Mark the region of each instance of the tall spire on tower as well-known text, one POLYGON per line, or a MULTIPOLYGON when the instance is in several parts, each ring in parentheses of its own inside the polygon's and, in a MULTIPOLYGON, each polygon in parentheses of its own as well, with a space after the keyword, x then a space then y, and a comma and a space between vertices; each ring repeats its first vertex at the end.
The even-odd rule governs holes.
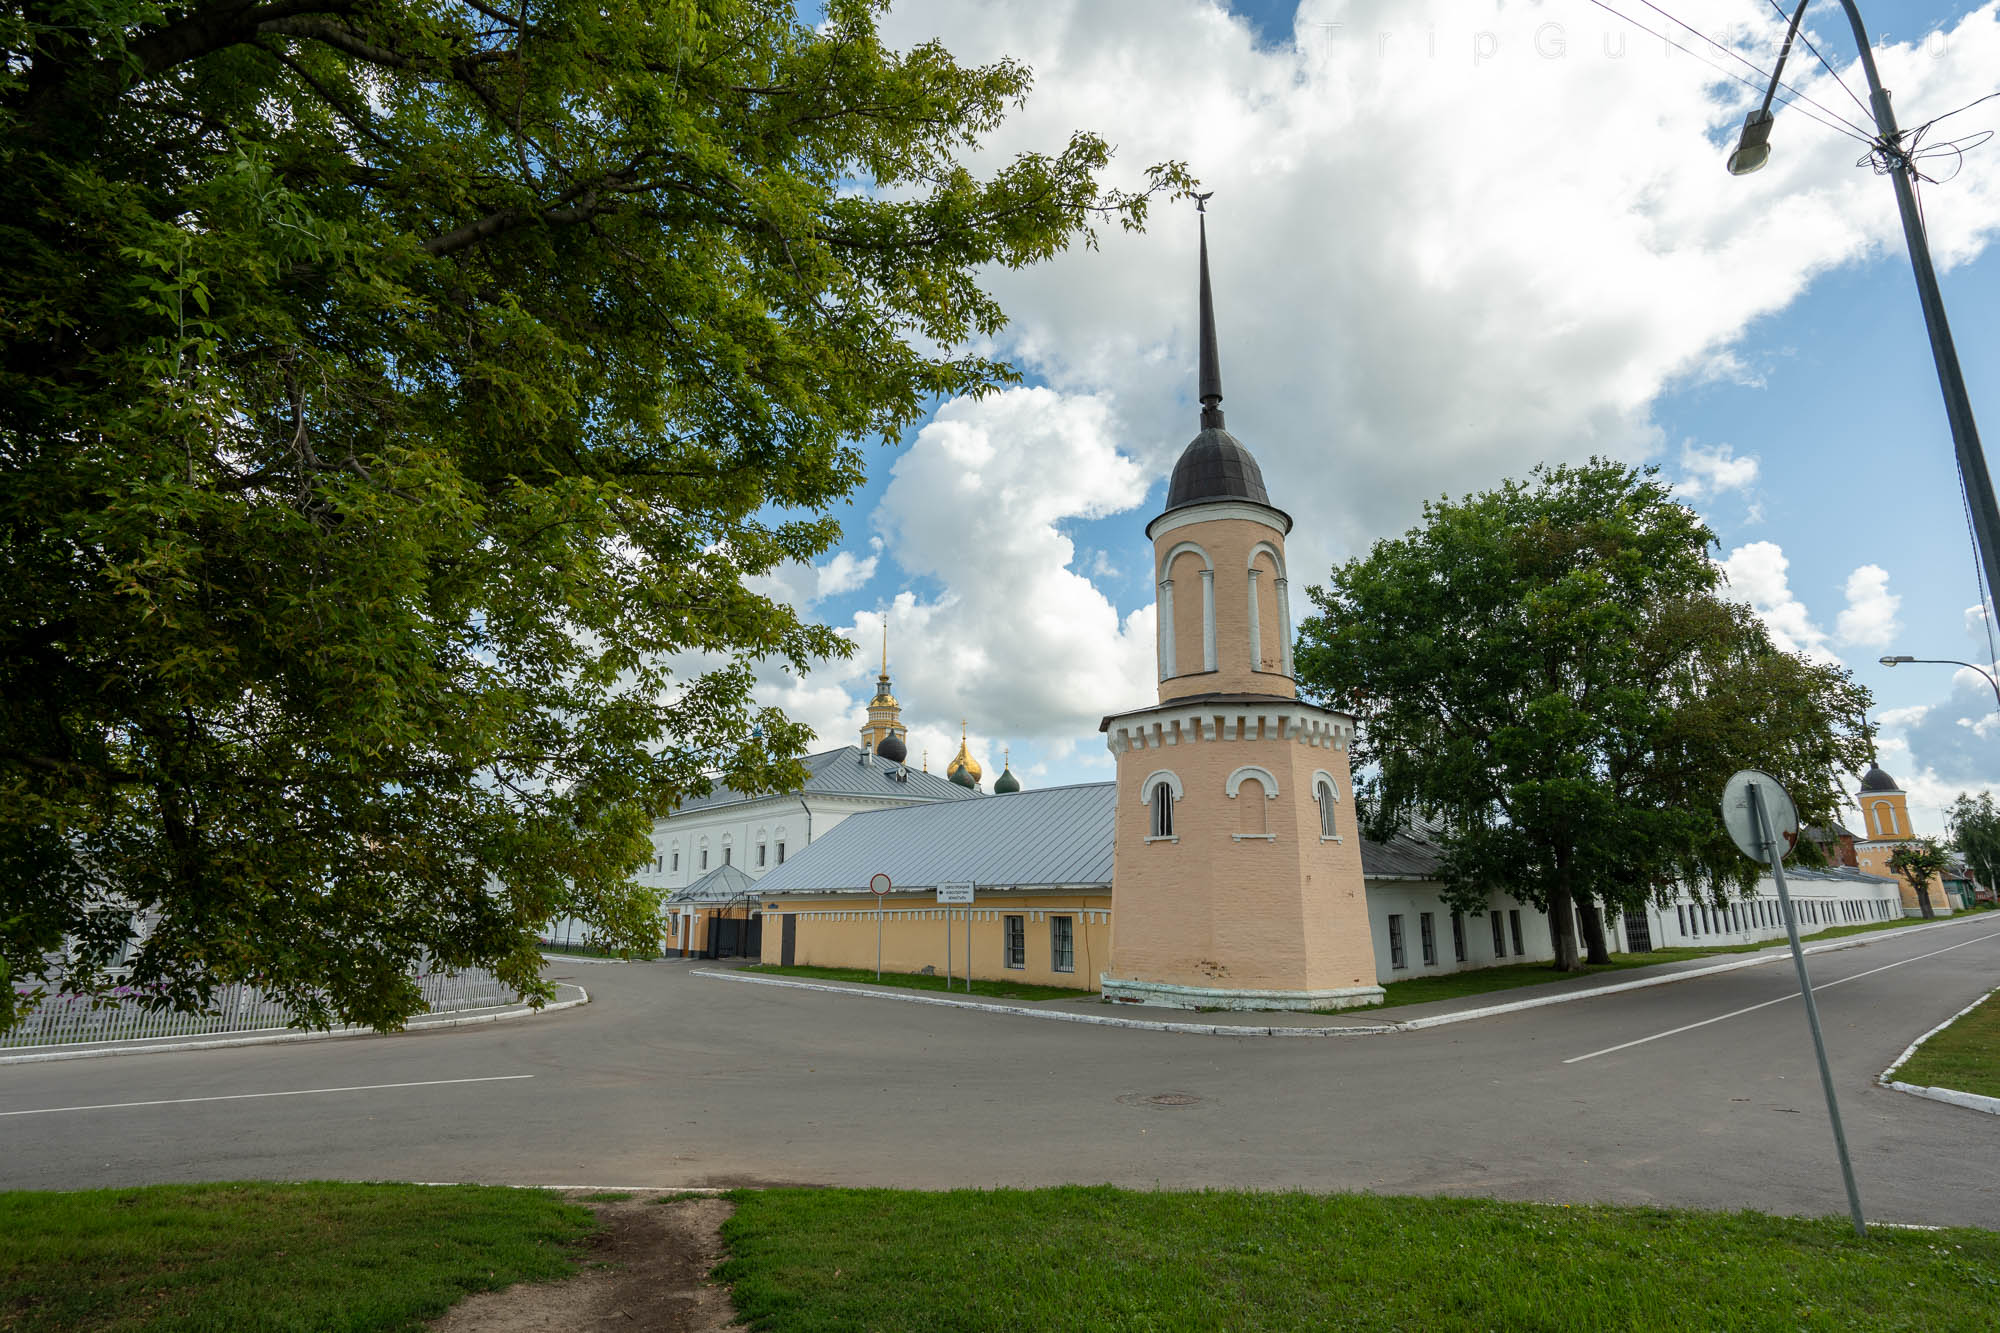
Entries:
POLYGON ((1199 304, 1200 310, 1200 350, 1199 395, 1202 406, 1201 425, 1203 429, 1224 427, 1224 415, 1220 405, 1223 397, 1214 318, 1205 230, 1205 205, 1211 193, 1195 195, 1200 221, 1199 304))

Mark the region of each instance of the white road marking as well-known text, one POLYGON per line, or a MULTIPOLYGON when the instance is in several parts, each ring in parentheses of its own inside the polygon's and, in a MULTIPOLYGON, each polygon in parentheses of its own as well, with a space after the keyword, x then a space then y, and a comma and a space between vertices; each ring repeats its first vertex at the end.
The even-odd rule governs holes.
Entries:
MULTIPOLYGON (((1759 1010, 1798 997, 1798 993, 1794 992, 1770 1000, 1582 1055, 1565 1059, 1562 1063, 1572 1064, 1687 1032, 1759 1010)), ((1815 992, 1827 989, 1974 944, 2000 937, 2000 931, 1846 977, 1813 986, 1815 992)))
POLYGON ((507 1075, 371 1085, 364 1085, 142 1101, 108 1104, 97 1104, 0 1112, 0 1118, 6 1117, 211 1102, 437 1086, 533 1079, 533 1074, 507 1075))

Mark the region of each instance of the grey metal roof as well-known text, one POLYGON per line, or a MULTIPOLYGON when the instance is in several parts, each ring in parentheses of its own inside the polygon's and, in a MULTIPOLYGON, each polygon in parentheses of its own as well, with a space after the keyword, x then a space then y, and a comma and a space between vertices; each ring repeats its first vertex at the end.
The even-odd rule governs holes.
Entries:
MULTIPOLYGON (((958 786, 943 777, 916 770, 903 770, 877 757, 872 764, 862 764, 863 752, 858 746, 849 745, 801 758, 809 774, 800 791, 820 795, 879 796, 916 801, 960 800, 984 795, 958 786), (902 780, 897 777, 899 770, 907 774, 902 780)), ((746 794, 719 783, 706 795, 688 797, 674 812, 680 814, 766 798, 774 793, 746 794)))
MULTIPOLYGON (((972 882, 981 886, 1108 886, 1112 881, 1117 784, 1108 782, 1035 790, 953 805, 931 804, 850 815, 758 881, 756 892, 766 895, 865 891, 874 873, 887 873, 898 888, 927 889, 939 883, 972 882)), ((1385 844, 1363 839, 1360 846, 1364 875, 1373 878, 1432 879, 1437 872, 1438 850, 1432 845, 1401 833, 1385 844)))
POLYGON ((1359 841, 1364 878, 1434 880, 1438 878, 1441 854, 1437 845, 1399 831, 1385 843, 1363 838, 1359 841))
POLYGON ((951 804, 937 803, 867 812, 848 817, 757 881, 760 895, 865 891, 873 875, 884 872, 898 888, 929 888, 941 883, 971 882, 980 886, 1108 886, 1112 879, 1116 783, 1099 783, 1034 790, 951 804))
POLYGON ((741 869, 726 862, 690 884, 672 892, 667 900, 670 904, 691 903, 713 903, 739 900, 758 893, 757 881, 741 869))
POLYGON ((1854 867, 1836 866, 1821 868, 1809 868, 1799 864, 1786 865, 1785 873, 1788 880, 1799 879, 1819 881, 1832 881, 1877 885, 1896 882, 1883 876, 1876 876, 1854 867))

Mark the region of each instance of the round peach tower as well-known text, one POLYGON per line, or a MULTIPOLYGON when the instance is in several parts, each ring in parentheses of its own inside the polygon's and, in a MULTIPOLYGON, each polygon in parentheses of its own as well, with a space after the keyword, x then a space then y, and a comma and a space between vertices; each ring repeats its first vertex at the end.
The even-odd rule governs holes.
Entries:
POLYGON ((1149 524, 1158 597, 1158 705, 1106 718, 1101 727, 1116 758, 1119 801, 1115 840, 1111 960, 1100 984, 1112 1000, 1189 1007, 1304 1009, 1368 1003, 1379 999, 1347 765, 1353 718, 1299 701, 1293 676, 1291 615, 1284 544, 1293 520, 1270 503, 1261 470, 1246 447, 1226 431, 1203 218, 1199 272, 1201 429, 1173 468, 1165 511, 1149 524))

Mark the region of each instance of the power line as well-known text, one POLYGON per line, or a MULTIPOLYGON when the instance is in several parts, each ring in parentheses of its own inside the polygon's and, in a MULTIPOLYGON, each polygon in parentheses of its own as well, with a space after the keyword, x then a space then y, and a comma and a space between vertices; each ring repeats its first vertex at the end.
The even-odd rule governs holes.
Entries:
MULTIPOLYGON (((1629 24, 1643 33, 1653 37, 1706 65, 1723 76, 1742 84, 1761 96, 1766 88, 1753 83, 1666 35, 1650 28, 1628 15, 1614 8, 1604 0, 1588 0, 1592 4, 1629 24)), ((1856 131, 1844 122, 1830 121, 1805 109, 1792 100, 1779 99, 1783 104, 1816 123, 1863 144, 1872 146, 1873 140, 1856 131)), ((1799 96, 1789 85, 1782 85, 1799 96)))
MULTIPOLYGON (((1798 37, 1827 72, 1872 123, 1873 112, 1849 86, 1841 78, 1839 74, 1814 45, 1801 27, 1798 37)), ((1777 14, 1789 23, 1789 18, 1777 0, 1768 0, 1777 14)))
MULTIPOLYGON (((1771 75, 1735 49, 1716 40, 1663 8, 1652 0, 1639 0, 1644 5, 1750 69, 1768 83, 1772 81, 1771 75)), ((1862 127, 1845 121, 1841 116, 1795 87, 1780 83, 1775 86, 1782 86, 1826 115, 1847 125, 1855 133, 1864 135, 1868 132, 1862 127)))

